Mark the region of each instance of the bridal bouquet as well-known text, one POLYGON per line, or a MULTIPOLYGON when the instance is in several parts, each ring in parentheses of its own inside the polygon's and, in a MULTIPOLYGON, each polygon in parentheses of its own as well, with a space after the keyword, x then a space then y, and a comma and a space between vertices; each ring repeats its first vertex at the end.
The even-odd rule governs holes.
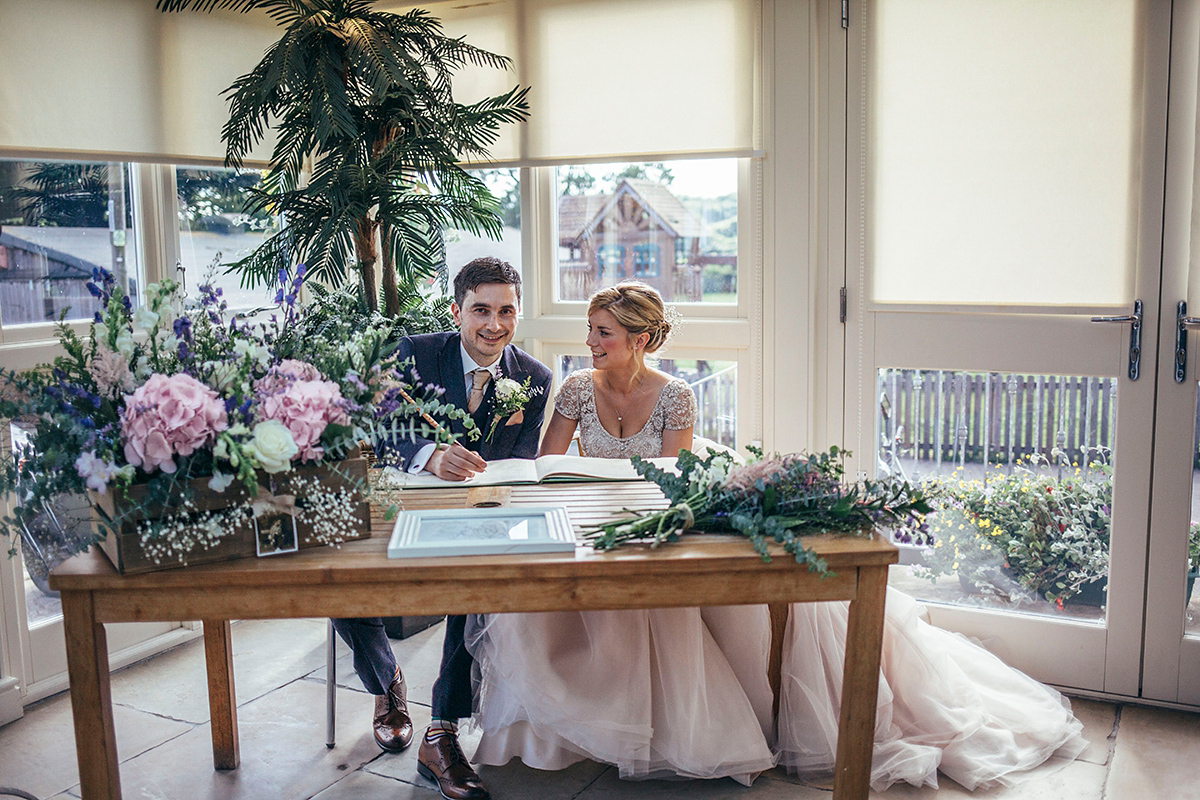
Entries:
MULTIPOLYGON (((18 505, 0 521, 0 532, 15 538, 53 510, 60 498, 89 494, 99 522, 96 532, 70 543, 75 552, 134 521, 146 552, 182 561, 196 547, 207 547, 264 507, 306 513, 319 541, 334 543, 345 529, 350 502, 346 481, 303 480, 297 468, 317 464, 331 465, 358 453, 362 443, 381 445, 415 433, 434 438, 421 414, 455 415, 430 392, 420 394, 403 382, 383 333, 367 327, 334 339, 307 334, 298 297, 305 270, 301 264, 295 275, 280 270, 277 314, 258 324, 230 317, 220 290, 201 285, 197 302, 188 302, 174 280, 147 286, 137 309, 105 270, 95 270, 88 290, 104 304, 82 336, 65 323, 58 327, 63 356, 23 374, 0 369, 0 414, 25 431, 0 463, 0 493, 15 492, 18 505), (204 495, 217 495, 219 502, 196 503, 197 484, 204 495), (272 497, 279 483, 287 488, 285 498, 272 497)), ((368 487, 356 484, 354 493, 361 495, 368 487)))
POLYGON ((770 561, 768 542, 775 541, 812 571, 826 573, 826 563, 801 541, 803 536, 816 533, 867 531, 875 525, 893 525, 932 510, 919 490, 906 483, 868 480, 848 486, 843 480, 842 451, 834 446, 826 453, 764 457, 762 451, 751 448, 753 461, 738 465, 728 453, 714 453, 702 459, 688 450, 682 450, 676 464, 680 474, 673 474, 635 456, 632 460, 639 474, 658 484, 670 502, 669 507, 606 524, 584 534, 596 550, 608 550, 630 541, 647 541, 654 547, 677 540, 686 531, 739 534, 748 537, 765 562, 770 561))

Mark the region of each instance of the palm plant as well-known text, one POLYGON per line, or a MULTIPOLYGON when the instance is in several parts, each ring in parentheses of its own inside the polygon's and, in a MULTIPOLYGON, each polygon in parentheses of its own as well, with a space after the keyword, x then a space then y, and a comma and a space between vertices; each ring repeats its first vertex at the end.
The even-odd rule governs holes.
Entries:
POLYGON ((507 69, 511 60, 444 35, 438 20, 419 8, 404 14, 373 11, 371 0, 157 0, 162 11, 230 9, 264 11, 286 30, 257 66, 227 89, 232 114, 222 130, 227 166, 238 166, 271 126, 278 135, 262 190, 253 191, 249 209, 282 213, 288 224, 248 257, 231 265, 248 285, 272 282, 281 266, 304 260, 309 275, 338 286, 356 268, 368 310, 375 311, 381 293, 387 316, 401 314, 401 283, 410 288, 435 275, 445 264, 443 229, 450 227, 498 239, 502 226, 498 205, 482 182, 459 167, 460 159, 485 155, 502 125, 527 118, 527 89, 520 88, 467 105, 453 101, 452 75, 466 65, 507 69), (376 263, 381 267, 382 287, 375 286, 376 263))
POLYGON ((109 194, 108 165, 101 163, 74 163, 38 162, 32 165, 24 180, 3 190, 5 200, 16 203, 23 224, 69 227, 106 227, 108 223, 108 202, 109 194))

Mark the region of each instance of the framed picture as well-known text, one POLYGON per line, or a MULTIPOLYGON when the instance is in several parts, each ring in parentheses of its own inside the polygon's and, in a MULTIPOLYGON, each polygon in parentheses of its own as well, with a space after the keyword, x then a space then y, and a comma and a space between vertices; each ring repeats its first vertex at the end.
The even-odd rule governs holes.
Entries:
POLYGON ((388 556, 392 558, 490 554, 572 552, 575 547, 575 537, 565 505, 546 507, 514 507, 449 509, 402 511, 398 515, 388 549, 388 556))
POLYGON ((294 515, 278 513, 254 517, 256 548, 257 555, 261 557, 293 552, 298 551, 298 536, 294 515))

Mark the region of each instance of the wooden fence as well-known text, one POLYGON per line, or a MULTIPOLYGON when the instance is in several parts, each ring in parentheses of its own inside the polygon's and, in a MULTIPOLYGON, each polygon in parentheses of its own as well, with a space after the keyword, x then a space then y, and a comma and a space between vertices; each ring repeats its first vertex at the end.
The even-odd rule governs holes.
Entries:
POLYGON ((932 370, 880 369, 879 374, 879 431, 883 448, 882 460, 894 458, 933 462, 1009 464, 1036 454, 1058 464, 1084 465, 1111 452, 1115 436, 1117 378, 1109 378, 956 372, 932 370))

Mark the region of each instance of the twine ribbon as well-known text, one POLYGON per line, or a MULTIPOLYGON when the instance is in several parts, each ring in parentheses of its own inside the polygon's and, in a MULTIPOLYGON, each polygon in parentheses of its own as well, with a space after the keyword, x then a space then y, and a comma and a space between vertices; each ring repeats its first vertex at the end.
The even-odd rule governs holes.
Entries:
POLYGON ((691 528, 695 521, 693 511, 688 503, 682 502, 673 507, 675 511, 682 516, 683 521, 681 530, 685 531, 691 528))
POLYGON ((251 505, 255 517, 261 517, 273 514, 295 515, 299 510, 295 503, 296 499, 295 495, 274 495, 265 488, 260 486, 257 494, 251 505))

